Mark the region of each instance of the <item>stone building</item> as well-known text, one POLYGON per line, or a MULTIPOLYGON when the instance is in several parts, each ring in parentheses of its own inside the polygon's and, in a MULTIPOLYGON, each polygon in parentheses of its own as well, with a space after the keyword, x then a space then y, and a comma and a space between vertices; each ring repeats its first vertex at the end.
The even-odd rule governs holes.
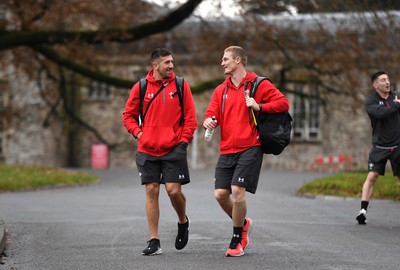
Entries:
MULTIPOLYGON (((2 70, 0 75, 8 74, 8 81, 0 80, 0 109, 2 118, 0 124, 0 162, 7 164, 20 164, 69 167, 91 167, 93 160, 93 147, 103 143, 91 128, 95 128, 97 132, 107 143, 107 167, 135 167, 134 159, 136 143, 121 124, 121 116, 130 89, 119 89, 95 82, 70 78, 70 90, 75 101, 71 103, 74 111, 85 121, 86 127, 69 121, 46 121, 49 116, 49 109, 41 95, 41 87, 56 87, 50 83, 44 86, 30 80, 18 71, 11 67, 7 70, 2 70)), ((294 125, 291 144, 280 156, 264 155, 264 168, 270 169, 300 171, 315 170, 332 171, 365 169, 370 143, 371 133, 369 120, 362 104, 355 104, 344 94, 328 94, 327 98, 330 102, 323 104, 318 98, 305 98, 316 92, 317 84, 292 84, 291 88, 296 89, 295 93, 284 92, 289 99, 291 106, 290 111, 294 118, 294 125)), ((204 132, 201 126, 205 110, 212 93, 211 89, 203 94, 194 96, 196 104, 199 126, 189 150, 189 161, 192 168, 210 168, 214 166, 219 154, 219 136, 217 132, 212 142, 205 142, 202 138, 204 132)), ((198 73, 202 80, 214 79, 222 75, 218 64, 206 66, 195 66, 185 67, 183 62, 176 72, 192 84, 199 82, 198 73)), ((132 84, 148 72, 147 56, 142 57, 137 55, 125 60, 124 66, 119 65, 121 75, 126 78, 132 78, 132 84)), ((368 72, 358 74, 361 87, 360 95, 364 96, 371 91, 368 72)), ((261 75, 273 74, 279 69, 274 66, 267 68, 254 64, 247 68, 261 75)), ((188 21, 173 31, 184 31, 186 27, 192 28, 193 21, 188 21)), ((270 17, 278 24, 283 23, 276 17, 270 17)), ((58 112, 61 120, 63 112, 58 112)))

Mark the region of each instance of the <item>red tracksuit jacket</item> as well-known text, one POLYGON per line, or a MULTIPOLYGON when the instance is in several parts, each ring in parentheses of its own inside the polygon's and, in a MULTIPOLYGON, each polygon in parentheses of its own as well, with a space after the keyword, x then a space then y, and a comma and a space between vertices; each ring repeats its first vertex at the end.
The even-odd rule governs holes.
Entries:
POLYGON ((139 82, 136 83, 132 88, 124 110, 122 114, 122 121, 128 132, 135 136, 141 131, 143 132, 138 142, 138 151, 155 156, 162 156, 174 149, 179 142, 185 142, 189 143, 193 138, 193 134, 198 125, 194 100, 188 83, 184 80, 184 106, 184 121, 183 126, 178 125, 181 115, 181 108, 178 94, 172 95, 172 93, 176 93, 176 89, 175 74, 173 73, 171 77, 163 81, 155 81, 153 77, 153 70, 150 70, 146 77, 148 81, 146 94, 144 98, 143 109, 143 115, 152 97, 161 87, 163 82, 168 84, 154 100, 151 104, 145 117, 142 127, 140 127, 137 120, 139 112, 140 95, 139 82))
MULTIPOLYGON (((221 131, 220 150, 220 154, 229 154, 243 151, 254 146, 260 146, 259 135, 253 120, 252 115, 245 103, 245 92, 244 85, 247 84, 246 90, 250 90, 251 84, 245 82, 253 82, 257 76, 255 73, 249 71, 238 87, 234 85, 229 77, 215 89, 205 114, 205 119, 214 116, 216 117, 217 123, 220 127, 221 131)), ((272 83, 267 80, 263 80, 259 85, 254 98, 257 103, 262 104, 262 111, 265 113, 275 113, 289 111, 289 103, 287 99, 272 83)))

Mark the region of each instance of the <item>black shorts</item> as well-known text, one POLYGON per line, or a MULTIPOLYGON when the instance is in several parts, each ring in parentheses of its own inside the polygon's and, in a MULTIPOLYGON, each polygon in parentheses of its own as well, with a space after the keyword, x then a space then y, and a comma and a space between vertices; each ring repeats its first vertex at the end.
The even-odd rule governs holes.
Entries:
POLYGON ((232 154, 220 155, 215 172, 215 189, 226 189, 231 191, 231 185, 235 185, 245 187, 247 191, 254 194, 256 191, 260 174, 263 157, 263 153, 261 147, 253 147, 241 152, 232 154))
POLYGON ((156 182, 163 184, 167 182, 178 183, 183 185, 189 183, 190 179, 187 158, 187 150, 185 144, 179 143, 173 150, 167 154, 159 157, 150 155, 140 152, 136 153, 136 162, 139 173, 141 180, 142 185, 149 183, 156 182))
POLYGON ((378 172, 380 176, 385 174, 385 169, 387 161, 390 160, 393 173, 394 176, 400 176, 400 146, 396 147, 389 147, 373 146, 369 154, 368 165, 368 172, 378 172))

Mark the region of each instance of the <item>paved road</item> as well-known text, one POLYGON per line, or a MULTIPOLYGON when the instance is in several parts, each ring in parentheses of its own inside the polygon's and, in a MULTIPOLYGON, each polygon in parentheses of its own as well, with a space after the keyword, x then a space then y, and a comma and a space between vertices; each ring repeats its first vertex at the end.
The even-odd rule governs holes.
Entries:
POLYGON ((6 257, 0 269, 38 269, 42 270, 67 269, 164 269, 168 270, 193 269, 385 269, 400 269, 400 202, 372 201, 369 211, 369 224, 365 226, 356 225, 355 218, 360 202, 354 199, 320 198, 314 199, 297 197, 293 194, 306 181, 314 179, 321 175, 309 173, 282 173, 263 171, 257 195, 248 195, 248 214, 255 222, 250 244, 244 256, 239 258, 229 258, 223 257, 231 236, 231 224, 213 198, 212 171, 192 171, 192 183, 184 188, 188 201, 188 213, 191 219, 190 242, 184 250, 175 251, 176 217, 164 191, 161 195, 161 213, 160 236, 163 255, 148 257, 140 255, 148 239, 147 223, 144 208, 144 191, 134 170, 114 170, 92 171, 101 177, 101 184, 84 187, 0 194, 0 219, 4 220, 10 237, 6 247, 6 257))

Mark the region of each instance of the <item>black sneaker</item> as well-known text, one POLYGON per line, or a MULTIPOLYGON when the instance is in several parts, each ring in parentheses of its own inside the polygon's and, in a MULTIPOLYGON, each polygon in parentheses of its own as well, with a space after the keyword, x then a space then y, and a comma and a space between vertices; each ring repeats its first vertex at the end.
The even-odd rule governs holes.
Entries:
POLYGON ((365 225, 367 222, 366 213, 367 213, 365 209, 361 209, 357 217, 356 218, 356 219, 360 225, 365 225))
POLYGON ((150 239, 147 243, 149 243, 148 247, 142 251, 142 255, 155 255, 162 254, 162 250, 160 246, 160 240, 158 239, 152 238, 154 239, 150 239))
POLYGON ((189 238, 189 219, 186 215, 187 221, 187 222, 183 224, 180 224, 178 221, 178 234, 176 238, 175 246, 177 250, 181 250, 182 249, 187 245, 189 238))

